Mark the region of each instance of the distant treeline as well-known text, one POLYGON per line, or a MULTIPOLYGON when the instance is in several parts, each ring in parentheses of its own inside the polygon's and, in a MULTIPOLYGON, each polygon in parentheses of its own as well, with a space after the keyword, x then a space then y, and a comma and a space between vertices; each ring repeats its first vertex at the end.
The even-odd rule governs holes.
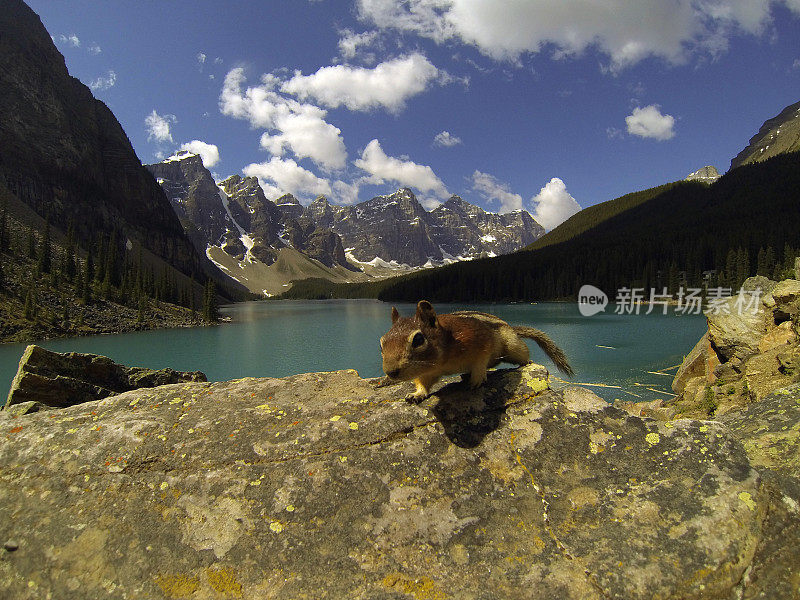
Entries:
POLYGON ((333 284, 320 280, 298 281, 285 297, 323 298, 376 297, 383 300, 480 301, 530 301, 574 298, 582 284, 592 284, 612 294, 621 287, 666 288, 672 293, 679 287, 738 287, 746 277, 759 273, 776 279, 789 275, 800 244, 800 153, 792 153, 735 169, 711 185, 683 182, 635 193, 586 209, 523 251, 495 258, 464 262, 370 284, 333 284))

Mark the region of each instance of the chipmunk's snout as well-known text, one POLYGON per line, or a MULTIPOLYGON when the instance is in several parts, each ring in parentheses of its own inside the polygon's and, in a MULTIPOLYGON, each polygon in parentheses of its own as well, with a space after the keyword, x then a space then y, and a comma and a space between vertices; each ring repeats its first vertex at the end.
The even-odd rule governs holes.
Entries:
POLYGON ((386 371, 386 373, 390 378, 395 379, 399 376, 400 372, 400 368, 396 368, 389 371, 386 371))

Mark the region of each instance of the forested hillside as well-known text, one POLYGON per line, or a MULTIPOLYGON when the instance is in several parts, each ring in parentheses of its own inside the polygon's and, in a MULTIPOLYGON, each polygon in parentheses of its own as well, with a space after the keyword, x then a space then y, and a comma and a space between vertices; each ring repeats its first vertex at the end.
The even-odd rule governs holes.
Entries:
POLYGON ((773 276, 790 267, 800 242, 800 152, 778 156, 762 163, 746 165, 731 171, 711 186, 696 184, 677 185, 610 218, 566 241, 493 259, 455 265, 390 281, 378 294, 378 298, 411 300, 426 298, 433 301, 540 300, 574 297, 582 284, 591 283, 610 293, 622 287, 675 288, 681 283, 697 287, 703 284, 737 287, 747 276, 757 273, 773 276))

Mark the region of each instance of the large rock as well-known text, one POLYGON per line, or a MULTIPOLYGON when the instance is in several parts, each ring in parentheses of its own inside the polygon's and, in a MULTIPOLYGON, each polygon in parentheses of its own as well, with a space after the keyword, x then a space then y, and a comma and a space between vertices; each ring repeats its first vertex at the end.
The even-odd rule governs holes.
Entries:
POLYGON ((758 351, 758 344, 767 331, 766 318, 767 312, 762 302, 756 300, 752 307, 739 305, 740 300, 737 295, 721 303, 718 311, 707 313, 709 341, 725 361, 735 358, 740 360, 758 351))
POLYGON ((714 368, 719 362, 710 346, 708 333, 705 333, 695 346, 684 359, 679 368, 672 383, 672 388, 678 395, 685 391, 687 385, 692 379, 700 377, 706 378, 708 374, 712 373, 714 368))
POLYGON ((772 392, 760 401, 752 404, 742 410, 730 413, 721 418, 726 424, 743 444, 752 464, 759 467, 766 467, 780 474, 800 478, 800 383, 772 392))
MULTIPOLYGON (((140 388, 149 388, 173 383, 207 381, 206 376, 200 372, 178 372, 168 368, 157 370, 119 365, 107 357, 90 354, 52 352, 35 345, 29 345, 24 352, 7 398, 5 408, 22 403, 32 402, 51 407, 64 407, 104 398, 116 394, 140 388)), ((35 405, 31 410, 36 411, 35 405)))
POLYGON ((419 406, 401 400, 412 385, 376 387, 352 371, 300 375, 284 379, 247 379, 222 383, 190 383, 129 392, 84 405, 16 417, 0 413, 0 540, 11 542, 0 563, 0 595, 5 598, 371 598, 750 598, 769 591, 767 578, 789 581, 795 569, 796 534, 797 515, 788 514, 769 537, 765 528, 771 496, 740 445, 721 423, 685 420, 663 423, 628 415, 585 390, 550 391, 543 367, 534 366, 492 373, 486 385, 471 393, 462 382, 449 384, 419 406), (769 563, 768 576, 751 582, 744 573, 761 573, 761 558, 769 563))

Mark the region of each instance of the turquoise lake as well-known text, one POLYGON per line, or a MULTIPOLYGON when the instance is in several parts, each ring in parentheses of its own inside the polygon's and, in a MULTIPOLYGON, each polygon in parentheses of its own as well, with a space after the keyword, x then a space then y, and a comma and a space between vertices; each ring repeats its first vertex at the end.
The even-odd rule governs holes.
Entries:
MULTIPOLYGON (((105 355, 125 365, 203 371, 212 382, 245 377, 279 377, 305 372, 356 369, 363 378, 382 375, 378 338, 390 328, 390 304, 367 300, 345 300, 337 301, 309 301, 251 302, 223 307, 221 312, 233 320, 218 326, 39 341, 43 347, 60 352, 74 351, 105 355)), ((662 315, 660 307, 648 316, 644 305, 641 314, 613 315, 614 306, 609 304, 605 313, 583 318, 574 303, 523 304, 435 305, 440 313, 466 308, 492 313, 513 324, 525 324, 544 330, 565 351, 575 371, 573 383, 604 384, 589 388, 608 400, 620 399, 635 400, 667 398, 675 369, 668 371, 669 376, 649 373, 677 366, 705 331, 706 321, 702 315, 662 315)), ((3 402, 26 344, 0 345, 0 396, 3 402)), ((556 376, 561 375, 533 342, 529 341, 532 360, 546 365, 556 376)), ((396 304, 402 315, 412 315, 416 307, 410 304, 396 304)))

